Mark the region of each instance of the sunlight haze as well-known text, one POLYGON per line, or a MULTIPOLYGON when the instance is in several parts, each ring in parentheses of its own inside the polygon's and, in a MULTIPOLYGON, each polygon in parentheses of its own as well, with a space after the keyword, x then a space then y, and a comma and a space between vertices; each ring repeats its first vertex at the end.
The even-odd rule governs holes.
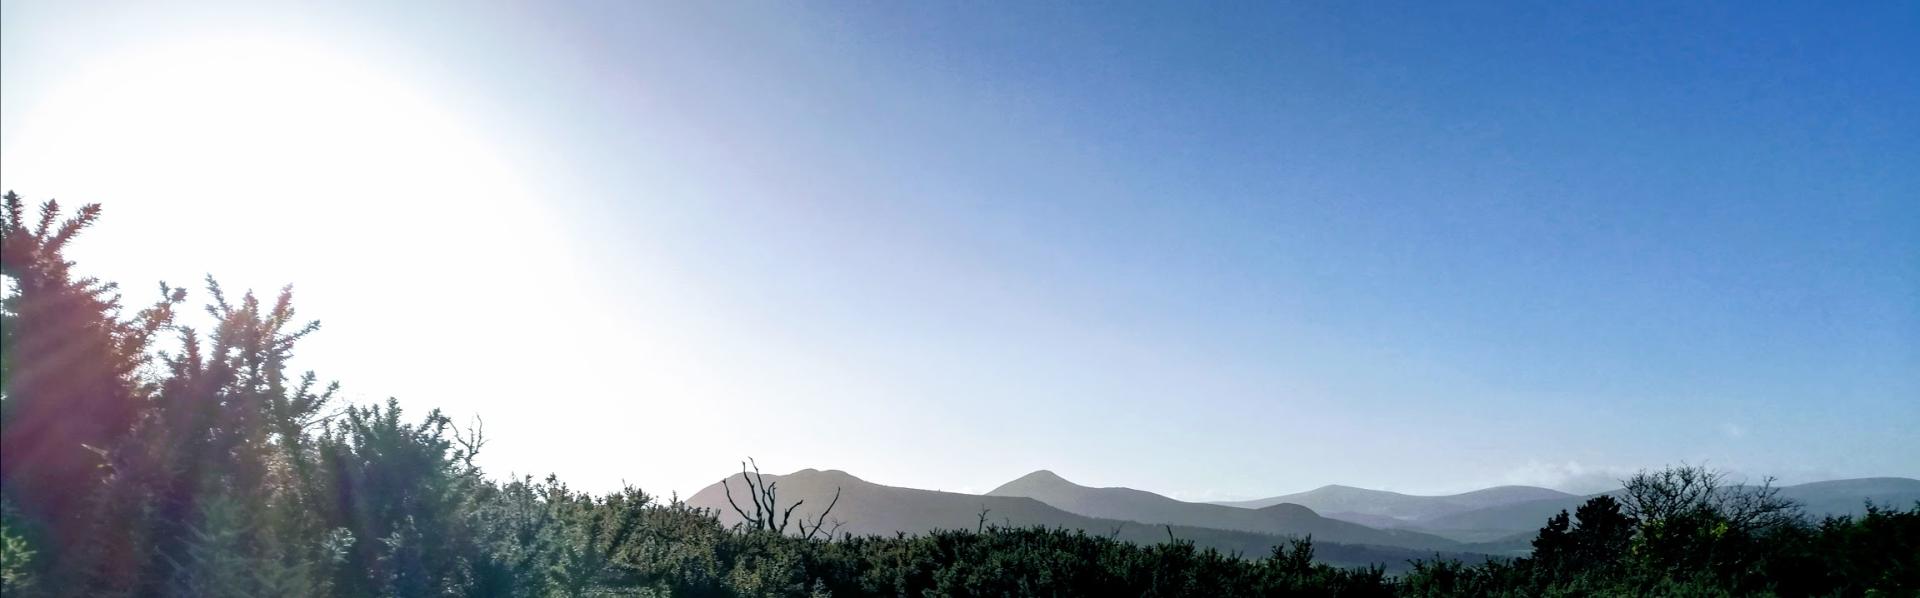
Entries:
POLYGON ((1592 7, 1575 16, 1432 5, 1249 4, 1191 9, 1010 4, 988 14, 945 3, 599 3, 560 12, 538 3, 205 4, 6 2, 0 17, 0 185, 34 202, 103 203, 106 217, 71 253, 83 274, 119 282, 130 303, 147 303, 163 280, 205 299, 202 277, 266 295, 293 284, 301 316, 324 322, 296 357, 359 403, 395 397, 412 413, 443 407, 463 426, 477 413, 492 440, 479 460, 490 474, 556 475, 582 489, 694 494, 755 456, 769 472, 838 468, 879 484, 983 493, 1040 468, 1090 486, 1131 486, 1199 502, 1261 498, 1337 484, 1436 495, 1513 483, 1592 493, 1635 471, 1686 461, 1791 482, 1920 474, 1920 14, 1908 5, 1679 8, 1670 20, 1592 7))

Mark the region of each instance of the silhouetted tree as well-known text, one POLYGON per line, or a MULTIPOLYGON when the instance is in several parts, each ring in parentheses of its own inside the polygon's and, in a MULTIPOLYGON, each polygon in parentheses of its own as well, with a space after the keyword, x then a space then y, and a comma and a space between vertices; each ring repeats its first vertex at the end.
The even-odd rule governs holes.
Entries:
POLYGON ((1770 558, 1784 535, 1797 533, 1806 524, 1793 501, 1781 498, 1769 479, 1757 486, 1728 485, 1724 473, 1697 466, 1684 466, 1637 474, 1625 482, 1624 510, 1639 522, 1631 549, 1638 568, 1648 572, 1666 572, 1656 579, 1685 581, 1680 572, 1700 581, 1743 591, 1764 591, 1766 580, 1754 567, 1770 558))
POLYGON ((1610 496, 1602 495, 1590 499, 1577 508, 1573 517, 1564 510, 1551 517, 1532 541, 1533 553, 1524 568, 1540 578, 1540 583, 1551 585, 1573 583, 1580 580, 1609 576, 1615 574, 1635 532, 1635 520, 1622 513, 1620 503, 1610 496))
POLYGON ((0 303, 0 467, 0 489, 21 513, 39 524, 48 541, 47 556, 58 561, 83 539, 86 498, 95 492, 102 474, 103 455, 114 448, 133 426, 141 413, 144 391, 134 373, 147 360, 149 339, 172 319, 171 307, 183 296, 163 289, 164 300, 130 317, 123 317, 115 285, 84 277, 76 278, 63 252, 71 240, 99 219, 101 207, 88 203, 63 221, 59 204, 50 200, 41 206, 37 220, 29 221, 23 201, 10 191, 4 195, 4 217, 0 217, 0 272, 11 287, 0 303))
POLYGON ((1651 472, 1643 471, 1628 479, 1624 484, 1626 512, 1640 521, 1654 523, 1671 520, 1704 517, 1712 518, 1736 531, 1750 531, 1792 523, 1800 518, 1792 501, 1781 497, 1771 478, 1766 478, 1758 487, 1728 484, 1725 473, 1700 466, 1679 466, 1651 472))
POLYGON ((1591 498, 1575 511, 1576 524, 1569 535, 1571 542, 1569 556, 1572 560, 1583 564, 1583 568, 1588 571, 1609 571, 1616 567, 1628 550, 1638 521, 1623 512, 1621 504, 1611 496, 1603 495, 1591 498))

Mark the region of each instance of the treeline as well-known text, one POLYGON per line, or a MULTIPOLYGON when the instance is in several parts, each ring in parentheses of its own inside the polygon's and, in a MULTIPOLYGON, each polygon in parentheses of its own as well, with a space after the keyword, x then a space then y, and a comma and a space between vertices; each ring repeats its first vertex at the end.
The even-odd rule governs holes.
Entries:
POLYGON ((1145 546, 1060 530, 991 528, 891 537, 803 537, 720 525, 712 513, 630 489, 600 496, 574 491, 555 479, 490 480, 473 464, 486 439, 435 411, 410 419, 394 404, 338 406, 331 386, 287 367, 298 341, 318 327, 297 319, 287 290, 270 301, 226 295, 210 278, 205 288, 205 329, 185 325, 186 291, 163 286, 155 302, 126 309, 113 285, 76 275, 62 250, 101 214, 92 204, 64 219, 54 201, 32 214, 9 192, 0 229, 0 271, 7 283, 0 323, 0 587, 5 596, 758 596, 894 595, 1207 596, 1300 595, 1358 596, 1729 595, 1911 595, 1920 590, 1920 505, 1869 510, 1865 516, 1810 521, 1767 489, 1730 486, 1710 471, 1684 468, 1636 476, 1623 499, 1600 498, 1544 523, 1530 559, 1419 562, 1408 574, 1390 577, 1380 569, 1342 569, 1314 563, 1306 540, 1251 558, 1198 549, 1181 540, 1145 546))

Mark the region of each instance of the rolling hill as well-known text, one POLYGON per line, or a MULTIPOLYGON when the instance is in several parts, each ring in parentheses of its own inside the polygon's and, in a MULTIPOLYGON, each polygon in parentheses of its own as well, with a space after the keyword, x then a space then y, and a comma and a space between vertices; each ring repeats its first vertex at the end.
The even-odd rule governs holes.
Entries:
MULTIPOLYGON (((1455 513, 1409 523, 1407 527, 1466 542, 1492 541, 1538 530, 1545 520, 1563 510, 1572 511, 1595 494, 1508 504, 1455 513)), ((1864 512, 1866 502, 1903 507, 1920 500, 1920 480, 1892 477, 1825 481, 1780 487, 1779 496, 1799 502, 1804 512, 1813 517, 1836 515, 1857 515, 1864 512)), ((1623 490, 1614 490, 1603 494, 1619 495, 1623 490)))
MULTIPOLYGON (((896 533, 921 533, 941 529, 976 529, 984 512, 987 525, 1048 527, 1074 530, 1144 544, 1164 543, 1170 537, 1192 541, 1199 547, 1252 556, 1263 556, 1289 540, 1288 536, 1185 525, 1160 525, 1074 514, 1029 497, 967 494, 887 486, 866 481, 842 471, 805 469, 788 475, 766 475, 766 480, 775 484, 781 507, 803 500, 793 517, 813 520, 839 489, 841 497, 828 519, 845 522, 839 531, 856 535, 892 535, 896 533)), ((1485 555, 1401 547, 1342 543, 1314 535, 1317 560, 1343 566, 1380 564, 1393 571, 1404 570, 1409 560, 1440 556, 1477 560, 1485 555)), ((718 482, 687 498, 688 505, 714 510, 723 524, 732 525, 744 521, 727 502, 726 489, 718 482)), ((735 498, 747 509, 744 477, 738 473, 727 478, 735 498)), ((1280 509, 1282 516, 1298 516, 1304 508, 1289 506, 1280 509)))
POLYGON ((1920 480, 1894 477, 1878 477, 1816 482, 1784 487, 1780 490, 1782 496, 1799 502, 1807 513, 1814 516, 1837 515, 1859 515, 1865 513, 1865 502, 1870 500, 1878 505, 1905 508, 1920 500, 1920 480))
MULTIPOLYGON (((1507 486, 1448 496, 1418 496, 1331 485, 1311 492, 1233 504, 1265 504, 1256 508, 1181 501, 1139 489, 1082 487, 1044 469, 1021 477, 982 495, 903 488, 871 483, 842 471, 809 469, 782 476, 765 476, 777 485, 781 506, 804 500, 793 516, 814 519, 838 489, 843 494, 829 519, 845 522, 839 531, 860 535, 920 533, 941 529, 973 529, 982 524, 1005 526, 1040 526, 1073 530, 1140 543, 1163 543, 1170 535, 1202 547, 1259 556, 1292 537, 1312 535, 1321 561, 1343 565, 1381 564, 1400 571, 1408 560, 1442 554, 1475 560, 1484 555, 1524 555, 1534 532, 1560 510, 1572 511, 1594 495, 1579 496, 1540 488, 1507 486), (1309 505, 1270 501, 1293 499, 1318 504, 1330 511, 1325 517, 1309 505)), ((1810 516, 1859 514, 1866 502, 1907 507, 1920 500, 1920 480, 1904 478, 1860 478, 1781 487, 1779 495, 1799 502, 1810 516)), ((725 525, 743 520, 729 505, 718 482, 689 497, 690 505, 714 510, 725 525)), ((737 498, 748 509, 741 474, 728 477, 737 498)))
POLYGON ((1299 504, 1325 514, 1339 514, 1353 522, 1373 525, 1383 523, 1382 517, 1405 521, 1415 521, 1480 509, 1535 501, 1574 498, 1574 495, 1545 488, 1525 486, 1500 486, 1460 494, 1439 496, 1423 496, 1337 485, 1330 485, 1306 492, 1246 501, 1218 503, 1229 506, 1255 509, 1283 503, 1299 504))
POLYGON ((1096 488, 1075 484, 1049 471, 1041 470, 1011 481, 989 492, 986 496, 1031 498, 1071 513, 1092 517, 1156 524, 1167 524, 1281 535, 1310 536, 1316 539, 1334 542, 1394 546, 1427 550, 1458 550, 1459 543, 1437 536, 1411 531, 1378 529, 1355 523, 1324 517, 1303 505, 1283 503, 1252 509, 1213 504, 1185 502, 1150 492, 1122 487, 1096 488))

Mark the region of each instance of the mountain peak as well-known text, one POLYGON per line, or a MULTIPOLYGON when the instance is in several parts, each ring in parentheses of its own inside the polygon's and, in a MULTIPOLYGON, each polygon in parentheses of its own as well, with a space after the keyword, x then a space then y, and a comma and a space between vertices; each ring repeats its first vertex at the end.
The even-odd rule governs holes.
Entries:
POLYGON ((809 468, 789 474, 790 476, 806 478, 812 478, 843 483, 865 482, 863 480, 843 470, 835 469, 820 470, 809 468))
POLYGON ((1368 490, 1362 488, 1338 484, 1327 484, 1312 491, 1349 491, 1368 490))
POLYGON ((1014 480, 1019 481, 1023 480, 1030 481, 1065 482, 1068 481, 1051 470, 1043 469, 1039 469, 1014 480))
POLYGON ((1079 488, 1080 486, 1068 480, 1049 470, 1041 469, 1027 474, 1003 484, 987 494, 994 495, 1009 495, 1026 496, 1038 491, 1047 490, 1057 491, 1064 488, 1079 488))
POLYGON ((1016 484, 1031 485, 1035 484, 1052 486, 1059 485, 1077 485, 1054 472, 1046 469, 1041 469, 1026 474, 1007 483, 1006 485, 1012 485, 1016 484))

